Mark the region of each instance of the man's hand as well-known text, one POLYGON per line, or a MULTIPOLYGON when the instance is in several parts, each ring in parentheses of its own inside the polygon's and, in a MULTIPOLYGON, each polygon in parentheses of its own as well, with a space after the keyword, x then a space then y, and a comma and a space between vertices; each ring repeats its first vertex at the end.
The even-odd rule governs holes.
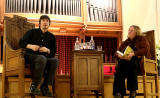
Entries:
POLYGON ((48 48, 44 47, 40 47, 39 50, 39 52, 44 52, 49 54, 50 52, 50 50, 48 48))
POLYGON ((26 48, 31 49, 34 51, 38 51, 40 47, 41 46, 35 45, 28 44, 26 47, 26 48))

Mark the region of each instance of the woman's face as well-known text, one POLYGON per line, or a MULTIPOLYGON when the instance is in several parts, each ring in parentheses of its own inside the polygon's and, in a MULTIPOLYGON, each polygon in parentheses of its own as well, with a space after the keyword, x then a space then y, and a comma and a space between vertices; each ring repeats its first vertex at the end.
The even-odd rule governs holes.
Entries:
POLYGON ((132 39, 136 37, 136 33, 134 29, 135 28, 131 26, 128 31, 128 38, 132 39))

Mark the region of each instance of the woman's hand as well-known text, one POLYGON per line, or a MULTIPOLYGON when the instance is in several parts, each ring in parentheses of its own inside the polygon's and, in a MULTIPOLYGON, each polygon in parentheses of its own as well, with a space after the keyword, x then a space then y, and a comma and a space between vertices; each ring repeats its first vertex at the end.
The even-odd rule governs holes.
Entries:
POLYGON ((117 54, 118 56, 118 58, 123 59, 125 58, 121 55, 117 54))
POLYGON ((123 59, 130 60, 131 60, 134 55, 135 57, 135 54, 134 53, 130 53, 123 59))

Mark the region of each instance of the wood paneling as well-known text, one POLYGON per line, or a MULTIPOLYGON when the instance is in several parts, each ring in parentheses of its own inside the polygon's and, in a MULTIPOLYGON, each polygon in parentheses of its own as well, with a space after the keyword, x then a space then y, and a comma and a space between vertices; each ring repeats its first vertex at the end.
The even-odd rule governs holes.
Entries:
MULTIPOLYGON (((71 76, 72 80, 72 87, 71 87, 74 93, 73 93, 75 98, 76 98, 81 95, 86 94, 86 92, 91 92, 93 90, 98 91, 103 97, 104 92, 103 85, 104 85, 103 74, 103 52, 101 51, 87 50, 83 50, 81 51, 73 51, 72 65, 71 69, 72 68, 71 76), (84 92, 85 90, 85 94, 84 92)), ((88 93, 87 94, 88 96, 88 93)))
MULTIPOLYGON (((56 83, 56 89, 55 89, 57 96, 57 98, 70 98, 70 80, 69 76, 57 76, 56 83)), ((112 92, 113 88, 113 84, 114 78, 113 76, 105 76, 104 81, 104 92, 105 98, 113 98, 112 92)), ((16 92, 18 91, 17 88, 18 90, 17 86, 18 88, 17 81, 19 81, 15 78, 11 78, 9 79, 10 83, 10 91, 12 92, 16 92)), ((154 81, 153 77, 147 77, 147 89, 150 93, 151 91, 156 92, 153 90, 155 85, 153 79, 154 81)), ((136 92, 143 92, 143 83, 142 78, 140 75, 138 78, 138 91, 136 92)), ((27 93, 31 82, 31 79, 26 79, 25 82, 25 90, 27 93)), ((2 92, 2 87, 1 89, 2 85, 1 76, 0 74, 0 98, 2 98, 1 94, 2 92)), ((81 96, 77 98, 95 98, 97 97, 89 96, 91 97, 87 96, 81 96)), ((138 96, 135 98, 145 98, 142 96, 138 96)), ((47 98, 45 97, 37 97, 40 98, 47 98)), ((125 98, 128 98, 126 95, 125 98)), ((160 84, 160 79, 159 82, 160 84)), ((153 97, 148 97, 151 98, 153 97)), ((27 98, 26 96, 25 98, 27 98)), ((154 96, 153 98, 155 98, 154 96)))
MULTIPOLYGON (((70 98, 70 80, 69 76, 57 76, 55 84, 55 91, 57 98, 70 98)), ((14 78, 9 78, 9 93, 18 93, 18 79, 13 77, 14 78)), ((29 88, 31 83, 31 79, 30 78, 26 78, 25 81, 25 92, 27 93, 29 92, 29 88)), ((2 98, 2 85, 1 74, 0 77, 0 98, 2 98)), ((44 97, 39 96, 37 97, 35 98, 46 98, 48 97, 44 97)), ((8 98, 15 98, 15 96, 11 97, 8 98)), ((24 97, 27 98, 31 98, 29 97, 24 97)), ((16 98, 18 98, 17 96, 16 98)), ((51 90, 51 87, 50 88, 51 90)))
POLYGON ((2 98, 2 76, 0 72, 0 98, 2 98))
POLYGON ((0 24, 2 22, 4 14, 4 10, 5 6, 4 4, 4 0, 0 0, 0 7, 1 5, 0 10, 0 24))
POLYGON ((0 64, 0 75, 2 72, 3 67, 2 66, 4 65, 0 64))

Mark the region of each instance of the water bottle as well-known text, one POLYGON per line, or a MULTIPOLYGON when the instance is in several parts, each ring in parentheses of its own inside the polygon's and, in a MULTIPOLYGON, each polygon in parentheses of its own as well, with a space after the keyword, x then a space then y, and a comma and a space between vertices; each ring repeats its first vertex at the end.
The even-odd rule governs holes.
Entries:
POLYGON ((76 50, 80 50, 80 44, 77 36, 74 49, 76 50))
POLYGON ((93 51, 95 48, 95 43, 93 39, 93 36, 91 36, 90 44, 91 46, 90 47, 93 51))

